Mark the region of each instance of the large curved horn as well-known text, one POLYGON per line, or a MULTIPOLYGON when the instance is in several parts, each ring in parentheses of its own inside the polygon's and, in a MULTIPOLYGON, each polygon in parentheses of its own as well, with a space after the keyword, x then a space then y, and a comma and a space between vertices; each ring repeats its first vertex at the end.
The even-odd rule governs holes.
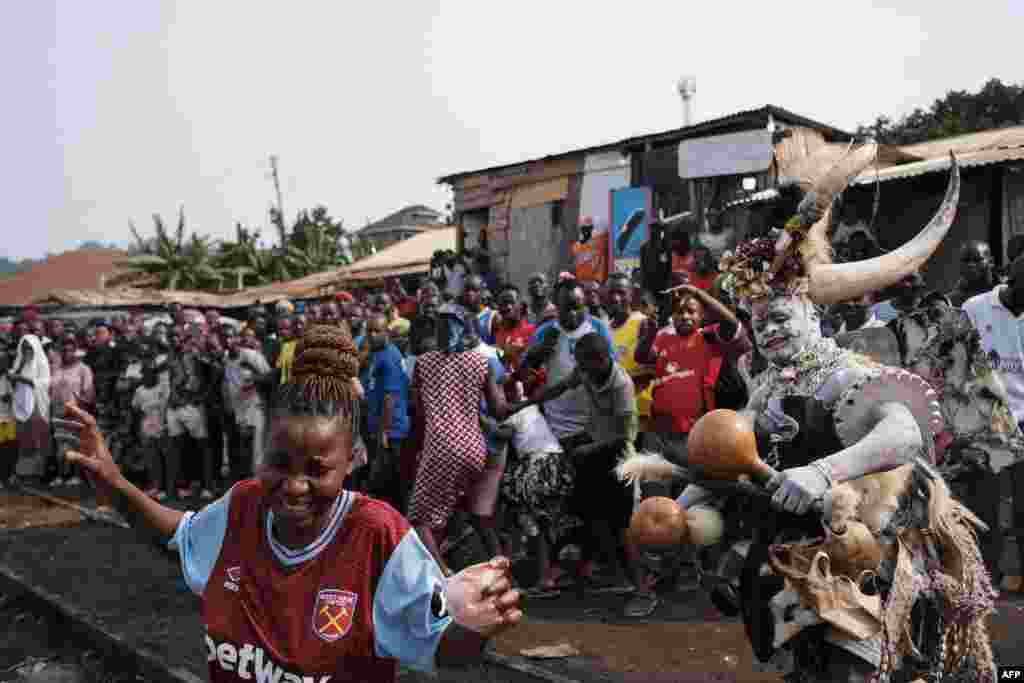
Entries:
POLYGON ((809 266, 809 282, 808 296, 816 303, 826 305, 859 298, 866 294, 882 290, 896 283, 922 266, 933 253, 947 233, 956 215, 960 186, 959 167, 951 151, 950 178, 944 199, 937 212, 921 232, 896 250, 877 257, 849 263, 835 264, 813 264, 809 266))
POLYGON ((877 143, 869 142, 847 153, 830 167, 821 177, 815 180, 813 185, 801 201, 796 212, 801 216, 804 225, 812 225, 819 221, 838 195, 843 192, 852 180, 863 172, 874 161, 878 148, 877 143))

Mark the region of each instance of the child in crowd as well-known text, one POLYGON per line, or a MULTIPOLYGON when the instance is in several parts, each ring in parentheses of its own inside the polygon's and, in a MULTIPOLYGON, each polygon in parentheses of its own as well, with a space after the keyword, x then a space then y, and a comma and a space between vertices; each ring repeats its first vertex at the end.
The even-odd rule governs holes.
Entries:
POLYGON ((167 449, 164 442, 166 431, 166 412, 170 388, 161 382, 153 361, 147 359, 143 364, 141 384, 135 389, 131 405, 137 418, 140 447, 147 467, 149 482, 146 494, 157 500, 164 500, 167 496, 167 491, 174 491, 174 485, 179 475, 178 453, 172 449, 167 449))
MULTIPOLYGON (((580 519, 569 511, 569 498, 573 491, 574 469, 537 405, 531 405, 520 410, 507 418, 498 429, 498 434, 511 442, 516 456, 509 459, 508 470, 501 483, 502 497, 518 515, 519 524, 529 540, 529 554, 536 559, 539 583, 524 593, 528 598, 554 598, 560 593, 555 583, 562 571, 551 557, 551 548, 561 539, 568 537, 570 532, 581 524, 580 519)), ((513 391, 515 402, 524 401, 523 383, 515 382, 513 391)))

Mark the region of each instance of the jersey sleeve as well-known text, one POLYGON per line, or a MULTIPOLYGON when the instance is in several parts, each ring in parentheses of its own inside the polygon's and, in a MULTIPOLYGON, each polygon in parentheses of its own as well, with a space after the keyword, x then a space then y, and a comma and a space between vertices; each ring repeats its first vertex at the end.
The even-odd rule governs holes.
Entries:
POLYGON ((440 568, 413 529, 409 529, 392 553, 381 576, 374 596, 373 613, 376 652, 379 656, 395 658, 408 667, 428 673, 435 672, 436 651, 444 632, 452 620, 450 616, 439 619, 432 614, 431 603, 435 588, 442 589, 446 583, 440 568))
POLYGON ((618 353, 608 326, 604 324, 601 320, 595 318, 591 318, 591 322, 596 331, 605 339, 610 353, 613 360, 618 360, 618 353))
POLYGON ((197 512, 186 512, 180 521, 172 539, 168 543, 169 549, 178 550, 183 577, 190 590, 197 595, 202 596, 221 552, 227 527, 230 504, 230 489, 226 494, 197 512))

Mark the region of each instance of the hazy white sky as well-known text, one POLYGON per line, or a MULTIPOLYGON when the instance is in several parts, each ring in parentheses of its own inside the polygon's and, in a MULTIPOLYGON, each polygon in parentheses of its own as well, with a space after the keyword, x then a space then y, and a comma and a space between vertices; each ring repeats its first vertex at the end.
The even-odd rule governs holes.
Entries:
POLYGON ((10 3, 0 33, 0 58, 5 106, 0 114, 8 156, 0 171, 5 200, 0 256, 36 257, 90 240, 128 242, 130 219, 148 235, 153 211, 171 220, 183 203, 191 229, 218 237, 230 237, 235 221, 264 226, 272 193, 267 156, 279 154, 286 213, 321 202, 353 228, 413 202, 442 208, 449 197, 434 181, 443 174, 510 162, 680 126, 681 104, 673 86, 683 72, 697 75, 696 117, 710 118, 771 103, 848 130, 884 114, 896 116, 929 104, 950 89, 974 90, 991 77, 1020 83, 1019 34, 1024 22, 1024 1, 975 0, 969 4, 925 2, 643 2, 615 3, 555 1, 506 3, 448 0, 281 2, 187 1, 25 0, 10 3))

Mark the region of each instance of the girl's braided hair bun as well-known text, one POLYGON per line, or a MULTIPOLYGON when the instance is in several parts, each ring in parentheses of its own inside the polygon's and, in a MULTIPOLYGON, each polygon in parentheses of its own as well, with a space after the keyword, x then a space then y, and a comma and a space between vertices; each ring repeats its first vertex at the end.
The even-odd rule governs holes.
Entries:
POLYGON ((309 401, 351 402, 357 399, 352 381, 358 377, 360 363, 356 346, 346 325, 336 326, 315 325, 308 328, 296 347, 289 384, 309 401))

